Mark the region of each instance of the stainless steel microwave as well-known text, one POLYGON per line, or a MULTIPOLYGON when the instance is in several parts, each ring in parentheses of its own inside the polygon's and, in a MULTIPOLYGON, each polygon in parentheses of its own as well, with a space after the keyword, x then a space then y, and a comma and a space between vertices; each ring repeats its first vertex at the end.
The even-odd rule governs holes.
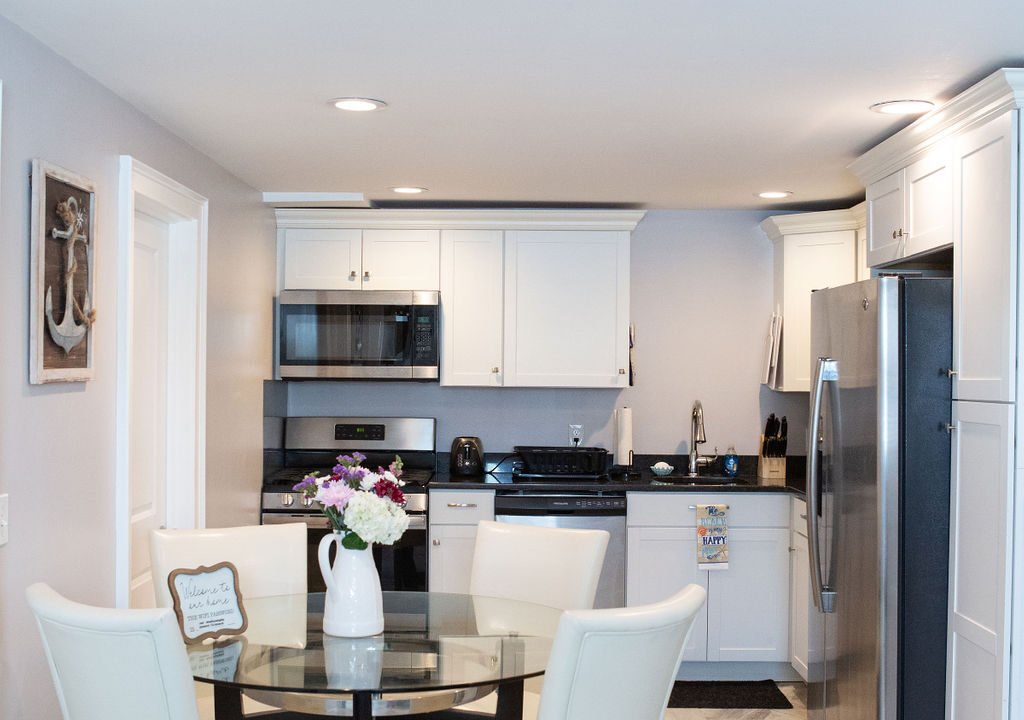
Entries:
POLYGON ((308 290, 285 290, 280 293, 277 310, 276 378, 285 379, 305 379, 316 378, 432 381, 439 378, 439 295, 438 291, 308 290))

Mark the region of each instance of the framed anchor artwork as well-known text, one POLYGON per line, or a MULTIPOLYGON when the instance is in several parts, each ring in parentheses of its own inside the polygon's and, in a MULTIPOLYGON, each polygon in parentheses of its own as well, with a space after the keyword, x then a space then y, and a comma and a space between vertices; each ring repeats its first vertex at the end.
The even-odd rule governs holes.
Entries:
POLYGON ((30 384, 87 381, 93 377, 92 339, 96 313, 94 304, 95 186, 90 180, 36 158, 32 166, 30 341, 30 384))

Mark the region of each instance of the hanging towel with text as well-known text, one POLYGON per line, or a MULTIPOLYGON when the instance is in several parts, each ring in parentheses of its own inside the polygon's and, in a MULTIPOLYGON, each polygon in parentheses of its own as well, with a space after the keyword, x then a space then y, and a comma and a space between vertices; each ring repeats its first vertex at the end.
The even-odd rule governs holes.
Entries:
POLYGON ((709 505, 696 505, 697 562, 699 570, 728 570, 728 505, 722 504, 711 504, 709 505))

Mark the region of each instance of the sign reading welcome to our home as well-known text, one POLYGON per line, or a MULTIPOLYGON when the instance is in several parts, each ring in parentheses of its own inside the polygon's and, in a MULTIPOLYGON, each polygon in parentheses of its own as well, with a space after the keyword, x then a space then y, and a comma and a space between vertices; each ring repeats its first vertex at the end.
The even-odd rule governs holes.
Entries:
POLYGON ((203 566, 193 569, 176 569, 169 574, 168 581, 174 609, 186 643, 197 643, 209 638, 230 635, 238 635, 245 632, 248 622, 238 585, 238 572, 231 562, 222 562, 211 566, 203 566))

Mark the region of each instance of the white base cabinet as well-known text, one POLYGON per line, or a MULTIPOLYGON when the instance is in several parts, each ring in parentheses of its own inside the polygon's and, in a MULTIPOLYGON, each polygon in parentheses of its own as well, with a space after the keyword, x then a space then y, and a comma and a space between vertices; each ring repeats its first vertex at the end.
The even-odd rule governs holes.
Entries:
POLYGON ((436 592, 468 593, 472 562, 478 523, 482 520, 494 520, 494 490, 429 490, 428 572, 428 590, 436 592))
POLYGON ((805 681, 808 679, 808 668, 810 655, 809 646, 810 637, 809 626, 813 602, 810 588, 810 584, 806 514, 806 503, 802 500, 794 498, 791 505, 790 556, 790 664, 805 681))
POLYGON ((716 495, 712 494, 651 492, 627 494, 627 607, 662 600, 692 581, 706 588, 709 597, 696 620, 684 656, 684 661, 747 661, 786 662, 789 656, 789 495, 768 493, 716 495), (695 509, 696 504, 729 504, 729 569, 706 571, 697 569, 695 509))

